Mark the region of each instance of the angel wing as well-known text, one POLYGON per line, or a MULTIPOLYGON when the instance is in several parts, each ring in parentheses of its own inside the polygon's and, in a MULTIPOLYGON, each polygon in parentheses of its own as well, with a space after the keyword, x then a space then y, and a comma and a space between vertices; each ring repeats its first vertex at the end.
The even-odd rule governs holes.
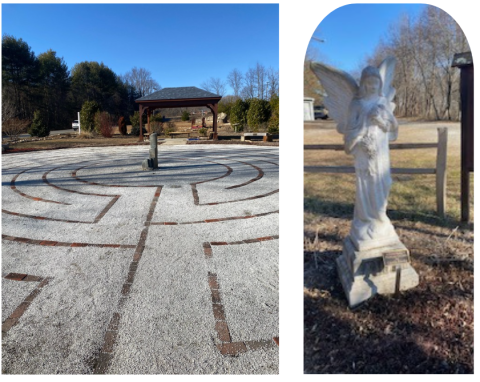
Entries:
POLYGON ((348 120, 348 109, 353 98, 358 91, 358 84, 352 76, 345 72, 317 62, 311 63, 311 68, 320 81, 328 96, 323 100, 330 113, 337 123, 337 131, 342 134, 344 134, 348 120))
POLYGON ((382 91, 384 95, 390 103, 391 111, 393 112, 396 106, 396 105, 393 101, 396 91, 391 85, 393 80, 396 63, 396 59, 391 56, 384 59, 378 68, 383 83, 383 87, 382 91))

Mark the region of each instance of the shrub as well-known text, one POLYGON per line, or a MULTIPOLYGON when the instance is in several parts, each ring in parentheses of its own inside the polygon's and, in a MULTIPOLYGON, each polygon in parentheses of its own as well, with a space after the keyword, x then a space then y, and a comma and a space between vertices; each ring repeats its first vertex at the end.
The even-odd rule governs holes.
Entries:
POLYGON ((139 112, 137 111, 135 111, 133 115, 134 116, 130 116, 130 120, 132 125, 132 133, 134 128, 138 128, 139 130, 139 112))
POLYGON ((163 131, 166 137, 167 136, 170 134, 170 133, 175 131, 175 123, 171 121, 169 121, 166 123, 166 127, 164 127, 163 131))
MULTIPOLYGON (((132 125, 132 127, 139 127, 140 125, 139 112, 137 111, 135 111, 133 116, 130 116, 130 120, 132 125)), ((147 117, 145 113, 143 113, 142 118, 142 125, 145 126, 147 122, 147 117)))
POLYGON ((125 136, 127 133, 127 128, 125 118, 122 116, 121 116, 118 121, 118 127, 119 133, 123 136, 125 136))
POLYGON ((95 114, 99 109, 98 104, 94 101, 85 101, 80 112, 80 125, 81 131, 90 132, 94 131, 95 125, 95 114))
POLYGON ((163 116, 159 113, 155 114, 152 114, 150 118, 150 122, 159 122, 163 123, 165 121, 165 117, 163 116))
POLYGON ((28 132, 31 136, 38 137, 44 137, 49 136, 50 132, 49 128, 48 127, 44 122, 40 111, 36 110, 34 113, 34 117, 31 125, 29 129, 28 128, 28 132))
POLYGON ((107 138, 111 138, 113 134, 113 125, 114 127, 113 118, 107 113, 109 112, 102 112, 98 111, 95 115, 95 130, 96 132, 101 134, 103 137, 107 138))
POLYGON ((190 113, 186 110, 185 109, 182 113, 181 120, 184 121, 188 121, 190 118, 190 113))
POLYGON ((257 131, 260 126, 268 121, 271 115, 270 105, 268 101, 260 99, 255 98, 250 101, 250 106, 247 113, 247 122, 248 126, 253 130, 251 131, 257 131))
POLYGON ((150 122, 151 131, 152 133, 156 133, 159 135, 162 133, 163 129, 163 123, 161 122, 155 121, 151 122, 153 121, 150 122))
POLYGON ((19 135, 27 131, 27 126, 32 122, 28 120, 24 120, 16 118, 12 118, 2 122, 2 135, 5 134, 9 136, 12 142, 15 142, 19 140, 19 135))
POLYGON ((198 131, 200 135, 205 136, 206 136, 207 132, 207 129, 205 128, 200 128, 198 131))
POLYGON ((247 122, 248 103, 240 99, 238 99, 232 106, 230 109, 230 121, 232 126, 236 125, 235 127, 237 131, 242 131, 247 122))
POLYGON ((279 99, 278 95, 273 95, 270 101, 271 116, 268 122, 268 132, 272 134, 278 134, 279 132, 279 99))
MULTIPOLYGON (((135 126, 132 125, 132 129, 131 130, 130 135, 135 136, 139 136, 140 134, 140 129, 139 125, 135 126)), ((145 128, 145 127, 142 126, 143 135, 144 134, 148 133, 147 132, 145 128)))
POLYGON ((231 111, 231 109, 235 103, 237 99, 237 97, 233 96, 225 96, 219 101, 218 106, 218 114, 223 113, 227 114, 228 119, 230 119, 231 111))

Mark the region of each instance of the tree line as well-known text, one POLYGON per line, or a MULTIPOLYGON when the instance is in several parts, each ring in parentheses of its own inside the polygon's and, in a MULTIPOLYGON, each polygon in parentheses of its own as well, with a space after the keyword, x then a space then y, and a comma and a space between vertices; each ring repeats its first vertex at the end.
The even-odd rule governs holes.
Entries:
MULTIPOLYGON (((380 41, 372 55, 366 58, 363 66, 370 65, 377 65, 388 55, 396 56, 397 62, 393 85, 396 89, 396 95, 394 101, 397 105, 396 115, 400 117, 411 117, 432 120, 460 120, 460 96, 459 91, 460 73, 459 69, 450 67, 455 53, 470 51, 467 40, 461 28, 450 15, 438 8, 428 5, 416 19, 408 15, 403 15, 391 26, 387 38, 380 41)), ((322 91, 309 68, 309 59, 305 60, 304 77, 305 95, 317 98, 322 91)), ((358 78, 361 71, 353 74, 358 78)))
POLYGON ((127 119, 134 113, 135 99, 160 89, 160 85, 153 78, 148 70, 135 67, 125 75, 118 75, 103 63, 85 61, 76 64, 70 71, 63 58, 59 57, 56 52, 51 49, 37 56, 26 42, 9 35, 2 35, 2 124, 5 128, 13 126, 30 126, 32 121, 40 122, 47 134, 51 130, 69 128, 84 104, 89 101, 95 103, 101 111, 107 113, 116 119, 122 116, 127 119))
POLYGON ((262 64, 257 62, 255 66, 250 68, 244 74, 237 68, 232 69, 228 75, 226 81, 220 78, 212 77, 202 82, 200 86, 205 90, 215 93, 223 97, 226 93, 227 85, 229 85, 233 91, 232 96, 236 98, 242 98, 243 100, 256 98, 269 100, 274 95, 278 96, 279 88, 279 71, 272 68, 267 68, 262 64))
POLYGON ((272 68, 267 68, 262 64, 257 62, 254 67, 250 67, 244 74, 237 68, 231 69, 225 81, 220 78, 212 77, 202 82, 200 87, 206 90, 223 96, 219 103, 218 112, 227 114, 229 120, 236 131, 244 131, 248 130, 256 132, 262 130, 272 133, 279 133, 279 71, 272 68), (229 84, 234 93, 226 95, 226 90, 229 84))

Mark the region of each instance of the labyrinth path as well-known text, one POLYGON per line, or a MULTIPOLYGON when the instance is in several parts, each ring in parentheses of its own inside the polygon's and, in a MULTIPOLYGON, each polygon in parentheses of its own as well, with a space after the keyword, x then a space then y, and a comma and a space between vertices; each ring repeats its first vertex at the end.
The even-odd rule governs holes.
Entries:
POLYGON ((4 155, 2 161, 2 372, 7 373, 93 373, 136 374, 165 373, 278 373, 278 194, 278 148, 223 145, 181 145, 175 146, 159 146, 159 171, 141 172, 141 162, 149 155, 147 146, 71 149, 4 155))

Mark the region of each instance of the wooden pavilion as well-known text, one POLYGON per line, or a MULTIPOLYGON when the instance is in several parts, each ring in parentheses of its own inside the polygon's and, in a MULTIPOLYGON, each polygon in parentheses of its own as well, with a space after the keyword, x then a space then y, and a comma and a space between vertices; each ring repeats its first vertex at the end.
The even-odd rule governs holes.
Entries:
POLYGON ((142 115, 147 110, 147 128, 149 133, 151 133, 150 126, 150 117, 154 109, 163 108, 174 108, 197 107, 205 106, 211 110, 213 114, 213 136, 214 140, 218 139, 217 128, 218 103, 222 97, 216 94, 194 87, 177 87, 173 88, 165 88, 146 96, 136 99, 135 102, 139 104, 140 124, 140 134, 139 141, 143 141, 142 115))

